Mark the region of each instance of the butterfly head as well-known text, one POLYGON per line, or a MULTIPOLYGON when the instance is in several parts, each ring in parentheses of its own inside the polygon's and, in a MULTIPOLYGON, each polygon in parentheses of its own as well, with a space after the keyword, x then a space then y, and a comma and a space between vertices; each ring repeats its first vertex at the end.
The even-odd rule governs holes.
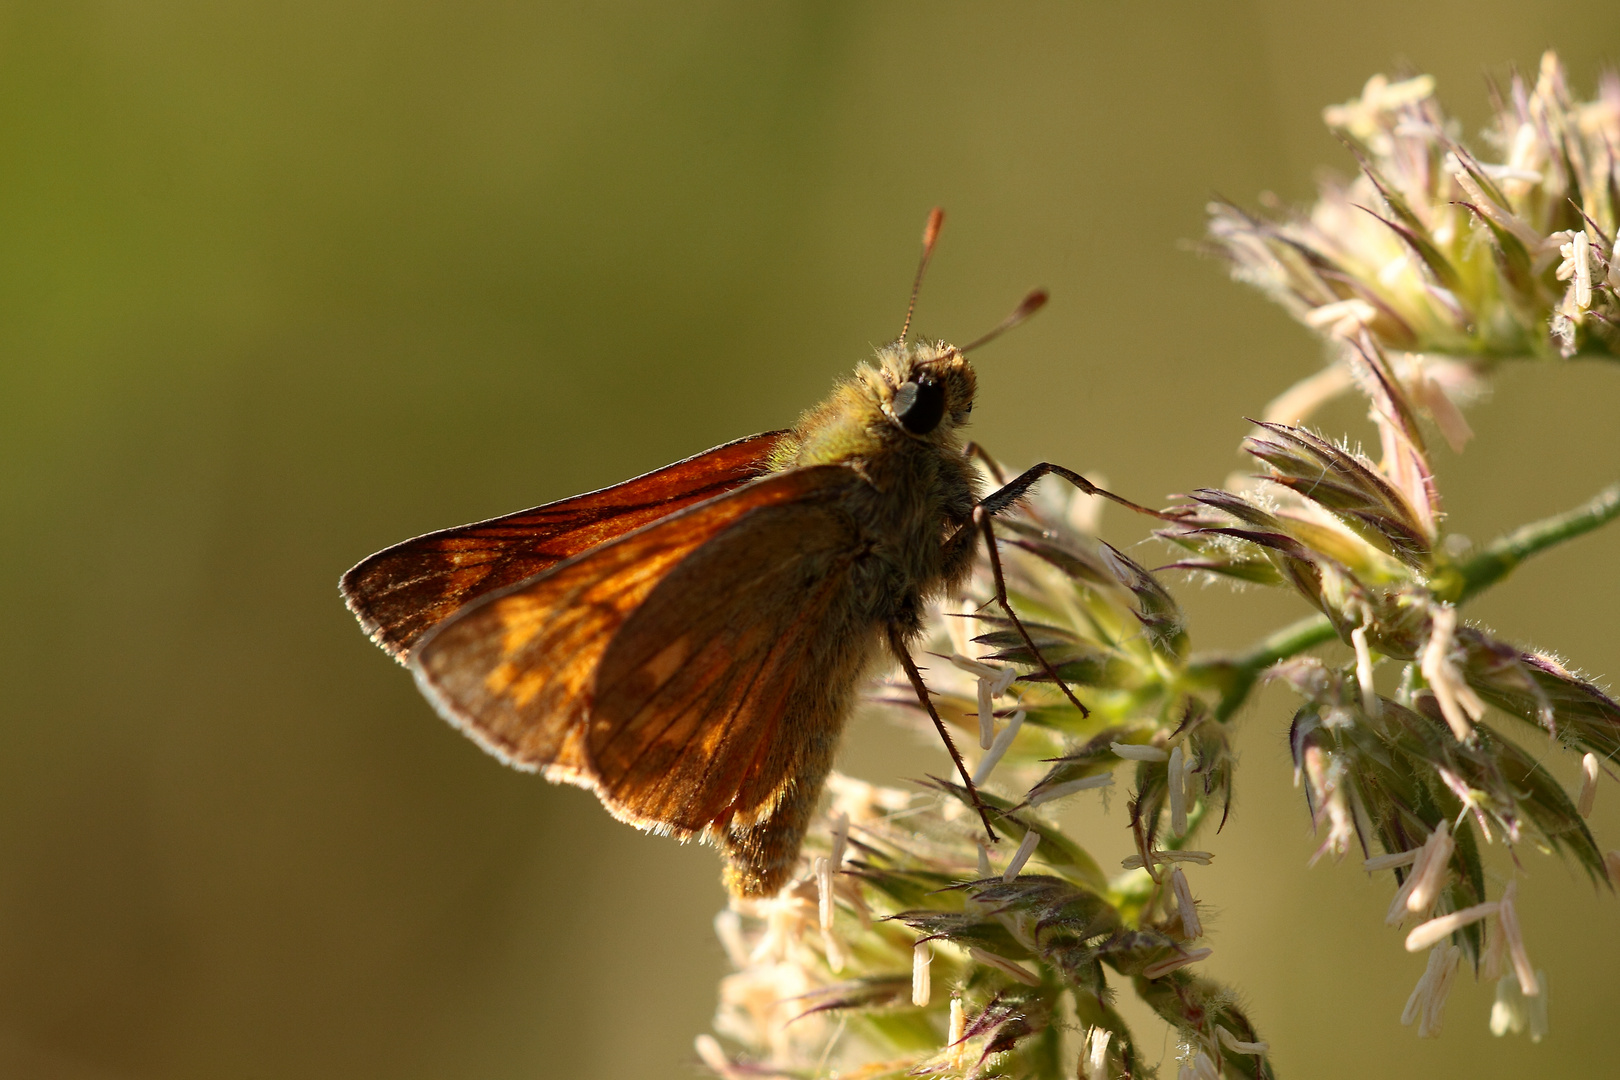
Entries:
POLYGON ((874 385, 884 417, 909 436, 924 439, 950 433, 967 422, 972 409, 977 380, 972 365, 962 351, 943 342, 895 343, 879 351, 880 369, 874 385))

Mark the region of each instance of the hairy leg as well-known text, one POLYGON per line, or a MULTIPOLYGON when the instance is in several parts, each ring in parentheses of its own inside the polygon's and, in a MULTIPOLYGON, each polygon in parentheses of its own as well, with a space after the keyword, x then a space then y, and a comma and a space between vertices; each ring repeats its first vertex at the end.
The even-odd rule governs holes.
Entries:
POLYGON ((1087 494, 1106 498, 1139 513, 1165 520, 1172 520, 1169 516, 1139 505, 1092 484, 1081 475, 1060 465, 1044 462, 1033 466, 980 501, 973 514, 972 526, 953 536, 949 547, 971 546, 976 533, 983 536, 994 579, 995 601, 1001 608, 1045 675, 1057 685, 1072 704, 1086 716, 1089 712, 1040 651, 1010 604, 992 523, 993 517, 1008 510, 1024 497, 1035 483, 1047 474, 1056 475, 1087 494))
POLYGON ((897 627, 889 627, 889 640, 891 649, 904 668, 918 698, 935 725, 964 783, 991 841, 996 842, 999 838, 990 824, 989 809, 980 799, 977 789, 953 740, 932 701, 930 693, 911 655, 901 632, 897 627))

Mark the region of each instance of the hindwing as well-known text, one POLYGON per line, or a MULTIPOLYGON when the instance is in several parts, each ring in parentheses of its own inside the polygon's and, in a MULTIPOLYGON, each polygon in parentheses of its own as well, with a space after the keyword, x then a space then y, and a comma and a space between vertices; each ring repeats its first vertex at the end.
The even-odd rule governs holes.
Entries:
POLYGON ((871 650, 871 632, 851 625, 850 569, 859 556, 859 532, 839 497, 865 481, 842 465, 779 472, 665 518, 467 606, 424 638, 410 659, 420 686, 442 714, 512 765, 594 789, 613 814, 643 827, 686 836, 767 814, 799 759, 828 760, 857 673, 871 650))

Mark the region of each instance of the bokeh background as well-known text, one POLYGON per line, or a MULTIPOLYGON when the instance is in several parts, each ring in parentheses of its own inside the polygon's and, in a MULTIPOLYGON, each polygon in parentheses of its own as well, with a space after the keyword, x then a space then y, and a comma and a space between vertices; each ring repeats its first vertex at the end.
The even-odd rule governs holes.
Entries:
MULTIPOLYGON (((1432 73, 1470 133, 1486 118, 1484 79, 1559 48, 1583 94, 1620 48, 1620 8, 1610 0, 1035 4, 312 2, 49 2, 0 4, 0 1077, 86 1078, 691 1077, 724 962, 709 925, 723 898, 713 852, 645 837, 611 821, 587 794, 505 770, 434 717, 402 671, 363 639, 336 596, 337 575, 368 552, 410 535, 603 486, 733 437, 786 424, 899 323, 925 211, 943 203, 950 219, 919 313, 923 333, 963 340, 989 327, 1033 284, 1051 288, 1052 306, 981 356, 976 435, 1009 463, 1051 459, 1096 472, 1146 502, 1226 476, 1249 414, 1321 361, 1309 334, 1190 251, 1208 196, 1309 198, 1316 169, 1351 167, 1318 114, 1401 62, 1432 73)), ((1209 973, 1239 987, 1287 1077, 1603 1075, 1612 1071, 1620 906, 1559 863, 1526 850, 1522 915, 1536 962, 1549 971, 1553 1034, 1540 1047, 1486 1033, 1490 987, 1460 986, 1439 1042, 1421 1043, 1396 1018, 1423 965, 1381 921, 1389 889, 1348 864, 1304 869, 1313 844, 1286 762, 1287 695, 1269 695, 1241 717, 1239 803, 1199 889, 1216 917, 1209 973)), ((1476 539, 1582 501, 1620 470, 1620 366, 1589 363, 1504 370, 1467 452, 1437 459, 1453 522, 1476 539)), ((1545 556, 1470 609, 1507 637, 1564 653, 1595 674, 1620 671, 1620 529, 1545 556)), ((1235 646, 1302 611, 1290 596, 1186 590, 1200 646, 1235 646)), ((856 725, 843 760, 856 774, 886 780, 938 769, 938 750, 870 722, 856 725)), ((1118 809, 1087 830, 1101 856, 1126 850, 1118 809)), ((1600 793, 1599 834, 1620 843, 1620 789, 1600 793)), ((1355 406, 1325 416, 1330 430, 1367 433, 1355 406)), ((1106 534, 1125 547, 1146 529, 1115 515, 1106 534)))

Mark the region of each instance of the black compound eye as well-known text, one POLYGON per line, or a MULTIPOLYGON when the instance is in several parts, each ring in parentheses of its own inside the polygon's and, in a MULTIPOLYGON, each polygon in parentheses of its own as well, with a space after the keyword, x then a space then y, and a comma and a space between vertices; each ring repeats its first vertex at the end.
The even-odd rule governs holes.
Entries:
POLYGON ((893 413, 905 429, 916 435, 927 435, 938 426, 945 412, 945 389, 942 383, 933 380, 917 381, 905 382, 896 392, 892 404, 893 413))

